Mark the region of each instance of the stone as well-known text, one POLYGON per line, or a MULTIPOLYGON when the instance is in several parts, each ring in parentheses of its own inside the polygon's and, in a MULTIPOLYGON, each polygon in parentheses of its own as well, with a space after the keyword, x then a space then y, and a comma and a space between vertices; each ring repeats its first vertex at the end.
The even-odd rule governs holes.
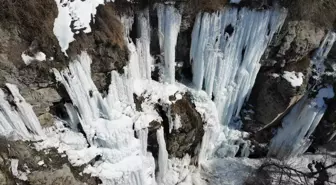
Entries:
POLYGON ((53 125, 54 119, 53 115, 49 113, 45 113, 41 115, 38 118, 39 121, 42 127, 47 128, 45 127, 49 127, 53 125))

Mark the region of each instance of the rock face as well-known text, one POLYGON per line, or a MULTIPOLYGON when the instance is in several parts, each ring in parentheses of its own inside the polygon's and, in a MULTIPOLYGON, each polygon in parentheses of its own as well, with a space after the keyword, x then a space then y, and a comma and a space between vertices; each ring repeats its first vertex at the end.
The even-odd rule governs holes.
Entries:
POLYGON ((75 41, 71 43, 67 53, 69 57, 66 57, 59 47, 58 41, 53 33, 54 21, 57 15, 57 8, 54 0, 37 1, 33 0, 29 0, 24 3, 14 4, 8 0, 2 4, 0 15, 4 18, 0 20, 0 87, 4 87, 5 83, 12 83, 17 85, 22 93, 23 97, 32 105, 37 116, 49 114, 52 105, 60 102, 63 96, 57 93, 60 89, 54 81, 53 74, 49 71, 53 68, 61 69, 67 67, 71 58, 85 49, 93 58, 92 69, 92 77, 99 90, 103 92, 107 90, 109 83, 109 72, 115 69, 122 73, 122 68, 127 64, 128 58, 128 52, 125 47, 125 43, 123 35, 123 26, 120 22, 112 5, 100 6, 97 9, 96 21, 92 25, 92 33, 86 34, 79 32, 75 37, 75 41), (23 56, 34 57, 38 53, 43 53, 40 55, 46 55, 41 60, 33 59, 26 64, 23 56))
POLYGON ((92 73, 92 77, 98 89, 102 92, 107 91, 110 79, 109 78, 109 72, 113 70, 118 70, 119 73, 123 73, 123 67, 127 64, 128 60, 128 51, 126 47, 124 35, 123 30, 123 26, 119 20, 117 13, 112 4, 110 3, 105 5, 101 5, 97 7, 97 13, 95 17, 95 23, 91 27, 93 32, 89 34, 81 33, 75 36, 76 42, 70 43, 70 47, 68 51, 69 54, 72 55, 80 54, 84 49, 91 55, 93 62, 91 66, 92 73))
POLYGON ((271 65, 274 61, 281 64, 286 64, 296 62, 301 60, 305 57, 309 56, 309 54, 317 48, 325 34, 325 32, 322 28, 315 26, 312 22, 304 21, 287 21, 284 25, 280 32, 273 40, 271 44, 266 53, 265 58, 262 62, 265 66, 271 65))
POLYGON ((179 158, 183 158, 187 154, 192 157, 196 156, 197 151, 196 150, 197 146, 201 144, 202 138, 204 134, 202 117, 196 110, 192 102, 192 98, 191 94, 187 93, 183 95, 182 99, 177 100, 173 95, 169 98, 174 102, 170 105, 163 104, 162 106, 159 102, 156 106, 156 109, 161 116, 163 121, 161 123, 154 121, 149 124, 148 145, 148 150, 152 152, 154 157, 156 157, 158 153, 158 145, 156 135, 156 130, 160 128, 161 126, 164 127, 164 138, 165 136, 167 150, 170 158, 175 157, 179 158))
POLYGON ((28 184, 41 185, 58 185, 69 184, 80 185, 85 182, 89 185, 94 185, 98 184, 100 180, 85 174, 80 175, 79 173, 83 171, 82 167, 72 167, 68 161, 65 154, 63 157, 54 149, 40 151, 36 151, 33 147, 33 143, 30 143, 22 141, 9 141, 3 138, 0 138, 0 184, 9 185, 24 185, 28 184), (13 167, 14 161, 18 161, 17 166, 13 167))
POLYGON ((301 98, 304 93, 311 74, 310 58, 312 54, 319 45, 325 34, 324 30, 311 22, 305 21, 287 21, 279 33, 275 36, 266 52, 265 53, 261 62, 262 66, 255 83, 250 101, 256 111, 255 120, 265 125, 271 124, 281 119, 288 110, 301 98), (286 80, 283 77, 284 71, 300 73, 304 75, 302 84, 298 87, 294 87, 286 80))
POLYGON ((302 60, 288 65, 283 68, 277 73, 273 69, 269 71, 259 73, 253 91, 251 98, 251 102, 254 107, 255 113, 255 119, 259 122, 263 123, 264 125, 271 124, 282 118, 282 117, 289 109, 293 105, 301 98, 305 91, 309 78, 310 71, 309 64, 309 59, 304 59, 302 60), (304 73, 302 86, 293 87, 291 83, 283 77, 284 75, 283 71, 292 71, 304 73))
POLYGON ((203 122, 200 114, 196 111, 195 107, 192 103, 191 94, 186 93, 181 100, 177 100, 173 105, 172 103, 170 113, 171 119, 169 124, 173 124, 173 127, 171 131, 165 127, 170 126, 164 123, 166 138, 167 146, 167 150, 171 157, 177 157, 181 158, 187 154, 193 157, 195 154, 195 150, 197 146, 201 143, 202 138, 204 134, 203 126, 203 122))

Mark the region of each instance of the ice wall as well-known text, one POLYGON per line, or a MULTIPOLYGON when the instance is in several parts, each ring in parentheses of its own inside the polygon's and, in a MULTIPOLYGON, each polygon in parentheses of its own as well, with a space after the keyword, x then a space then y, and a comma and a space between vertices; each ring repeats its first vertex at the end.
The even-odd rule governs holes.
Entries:
POLYGON ((324 62, 336 38, 336 33, 328 33, 315 55, 311 61, 311 64, 315 66, 316 75, 312 77, 315 79, 313 84, 310 84, 310 88, 318 92, 314 98, 310 98, 309 92, 296 104, 288 115, 283 119, 282 128, 278 129, 277 133, 271 141, 268 155, 275 158, 283 159, 293 157, 304 153, 308 148, 312 142, 310 138, 311 135, 319 123, 327 108, 327 106, 324 101, 334 97, 333 87, 327 84, 322 84, 320 79, 325 69, 324 62))
POLYGON ((168 153, 166 149, 166 143, 164 137, 163 129, 162 126, 159 130, 158 128, 156 135, 157 135, 157 139, 159 146, 159 154, 158 159, 159 171, 157 179, 157 181, 159 185, 162 184, 162 180, 164 179, 164 175, 165 176, 168 169, 168 153))
POLYGON ((181 16, 177 9, 170 5, 164 5, 160 4, 157 8, 158 20, 158 30, 159 30, 158 34, 161 53, 163 53, 164 57, 164 82, 171 83, 171 84, 175 82, 175 48, 177 41, 178 34, 180 29, 181 20, 181 16))
POLYGON ((282 25, 286 16, 286 10, 271 9, 263 11, 257 11, 246 8, 239 9, 235 8, 227 8, 223 10, 212 14, 206 13, 198 14, 192 33, 192 41, 190 55, 193 68, 193 82, 197 90, 204 89, 210 97, 214 97, 214 101, 218 111, 220 122, 226 125, 230 122, 232 116, 238 116, 240 110, 244 102, 251 90, 260 67, 259 61, 274 34, 282 25))

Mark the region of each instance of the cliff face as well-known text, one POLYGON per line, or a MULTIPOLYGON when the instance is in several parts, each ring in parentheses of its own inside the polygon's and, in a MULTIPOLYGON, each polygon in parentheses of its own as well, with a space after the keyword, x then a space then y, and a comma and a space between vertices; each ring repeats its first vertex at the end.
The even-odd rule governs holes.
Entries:
MULTIPOLYGON (((330 1, 274 1, 254 0, 228 1, 213 0, 168 1, 124 1, 106 2, 97 0, 92 2, 80 1, 28 0, 24 3, 6 1, 0 5, 0 65, 1 111, 8 104, 11 110, 1 114, 0 123, 10 120, 7 113, 12 112, 25 119, 19 104, 26 102, 31 105, 38 122, 47 134, 57 133, 59 151, 36 150, 33 146, 46 138, 32 139, 35 144, 9 137, 3 140, 4 150, 0 152, 2 159, 0 166, 0 180, 6 184, 100 184, 125 184, 134 183, 144 172, 137 168, 141 164, 135 163, 128 182, 126 176, 111 177, 98 171, 109 167, 103 166, 106 162, 119 172, 124 170, 119 163, 133 155, 139 157, 148 169, 148 179, 167 185, 182 182, 189 177, 181 175, 170 182, 164 176, 165 172, 183 174, 185 168, 191 169, 208 159, 240 156, 257 158, 266 157, 268 149, 262 144, 270 144, 275 136, 274 130, 285 126, 280 124, 302 98, 308 96, 313 100, 322 87, 335 85, 334 46, 328 56, 317 55, 319 49, 326 53, 327 44, 323 45, 327 33, 334 30, 336 2, 330 1), (73 132, 84 142, 79 144, 74 141, 61 141, 61 132, 73 132), (59 35, 55 30, 65 25, 63 33, 70 31, 71 38, 67 48, 61 47, 67 34, 59 35), (91 159, 76 163, 71 155, 79 150, 91 159), (56 20, 62 17, 62 11, 70 11, 64 24, 59 24, 56 20), (16 95, 7 83, 16 85, 21 95, 16 95), (323 73, 313 61, 322 61, 323 73), (281 16, 287 14, 282 25, 281 16), (98 148, 94 153, 92 148, 98 148), (82 9, 93 13, 78 10, 82 9)), ((330 97, 325 103, 325 113, 313 135, 314 149, 335 139, 335 99, 330 97)), ((0 134, 8 136, 4 125, 0 134)), ((32 129, 25 123, 27 132, 34 133, 32 129)), ((77 158, 85 158, 82 153, 77 158)))

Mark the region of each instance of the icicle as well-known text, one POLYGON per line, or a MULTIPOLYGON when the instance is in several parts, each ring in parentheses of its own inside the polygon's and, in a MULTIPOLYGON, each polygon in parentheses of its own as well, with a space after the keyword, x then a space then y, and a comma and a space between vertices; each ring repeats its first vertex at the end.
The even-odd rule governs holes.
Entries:
POLYGON ((15 109, 7 102, 4 92, 0 89, 0 134, 3 135, 8 136, 13 133, 17 134, 21 138, 14 138, 17 139, 32 139, 33 135, 43 137, 45 136, 38 119, 35 114, 33 110, 31 105, 26 102, 19 92, 19 89, 15 85, 6 83, 6 85, 14 99, 15 109))
POLYGON ((172 6, 168 5, 164 5, 160 4, 157 8, 159 33, 158 33, 160 48, 164 55, 165 70, 164 77, 164 81, 171 84, 175 82, 175 48, 177 41, 178 34, 180 29, 181 20, 181 16, 177 9, 176 9, 172 6))
POLYGON ((336 33, 332 32, 329 32, 326 36, 321 45, 316 52, 312 60, 311 59, 311 64, 315 66, 314 70, 316 73, 317 74, 313 77, 317 80, 320 80, 321 74, 325 72, 325 70, 324 61, 332 47, 336 39, 336 33))
POLYGON ((136 131, 137 133, 138 139, 139 137, 141 147, 142 155, 147 155, 147 146, 148 132, 148 128, 144 128, 136 131))
POLYGON ((201 90, 203 87, 210 97, 213 97, 217 107, 220 120, 222 124, 228 124, 233 116, 238 116, 240 110, 246 98, 249 95, 260 67, 259 61, 274 34, 282 25, 287 12, 280 10, 273 10, 257 11, 244 8, 238 11, 238 8, 229 8, 222 11, 210 14, 208 13, 198 14, 192 34, 192 42, 190 54, 193 68, 193 82, 197 90, 201 90))
POLYGON ((26 139, 31 137, 24 122, 16 110, 15 111, 7 101, 4 93, 0 88, 0 110, 1 108, 0 115, 0 134, 4 136, 8 136, 13 132, 19 135, 22 139, 26 139))
POLYGON ((160 127, 160 129, 158 129, 156 135, 157 133, 157 138, 159 146, 159 155, 158 159, 159 173, 157 179, 158 177, 158 183, 161 184, 164 177, 168 168, 168 153, 166 149, 166 145, 164 137, 163 127, 160 127))
POLYGON ((153 63, 153 59, 151 55, 150 54, 150 31, 149 14, 149 10, 147 9, 143 11, 145 12, 141 12, 137 18, 138 20, 138 27, 140 28, 140 32, 139 39, 137 39, 136 44, 138 55, 139 61, 138 59, 139 65, 141 78, 150 80, 151 78, 151 68, 153 63))

